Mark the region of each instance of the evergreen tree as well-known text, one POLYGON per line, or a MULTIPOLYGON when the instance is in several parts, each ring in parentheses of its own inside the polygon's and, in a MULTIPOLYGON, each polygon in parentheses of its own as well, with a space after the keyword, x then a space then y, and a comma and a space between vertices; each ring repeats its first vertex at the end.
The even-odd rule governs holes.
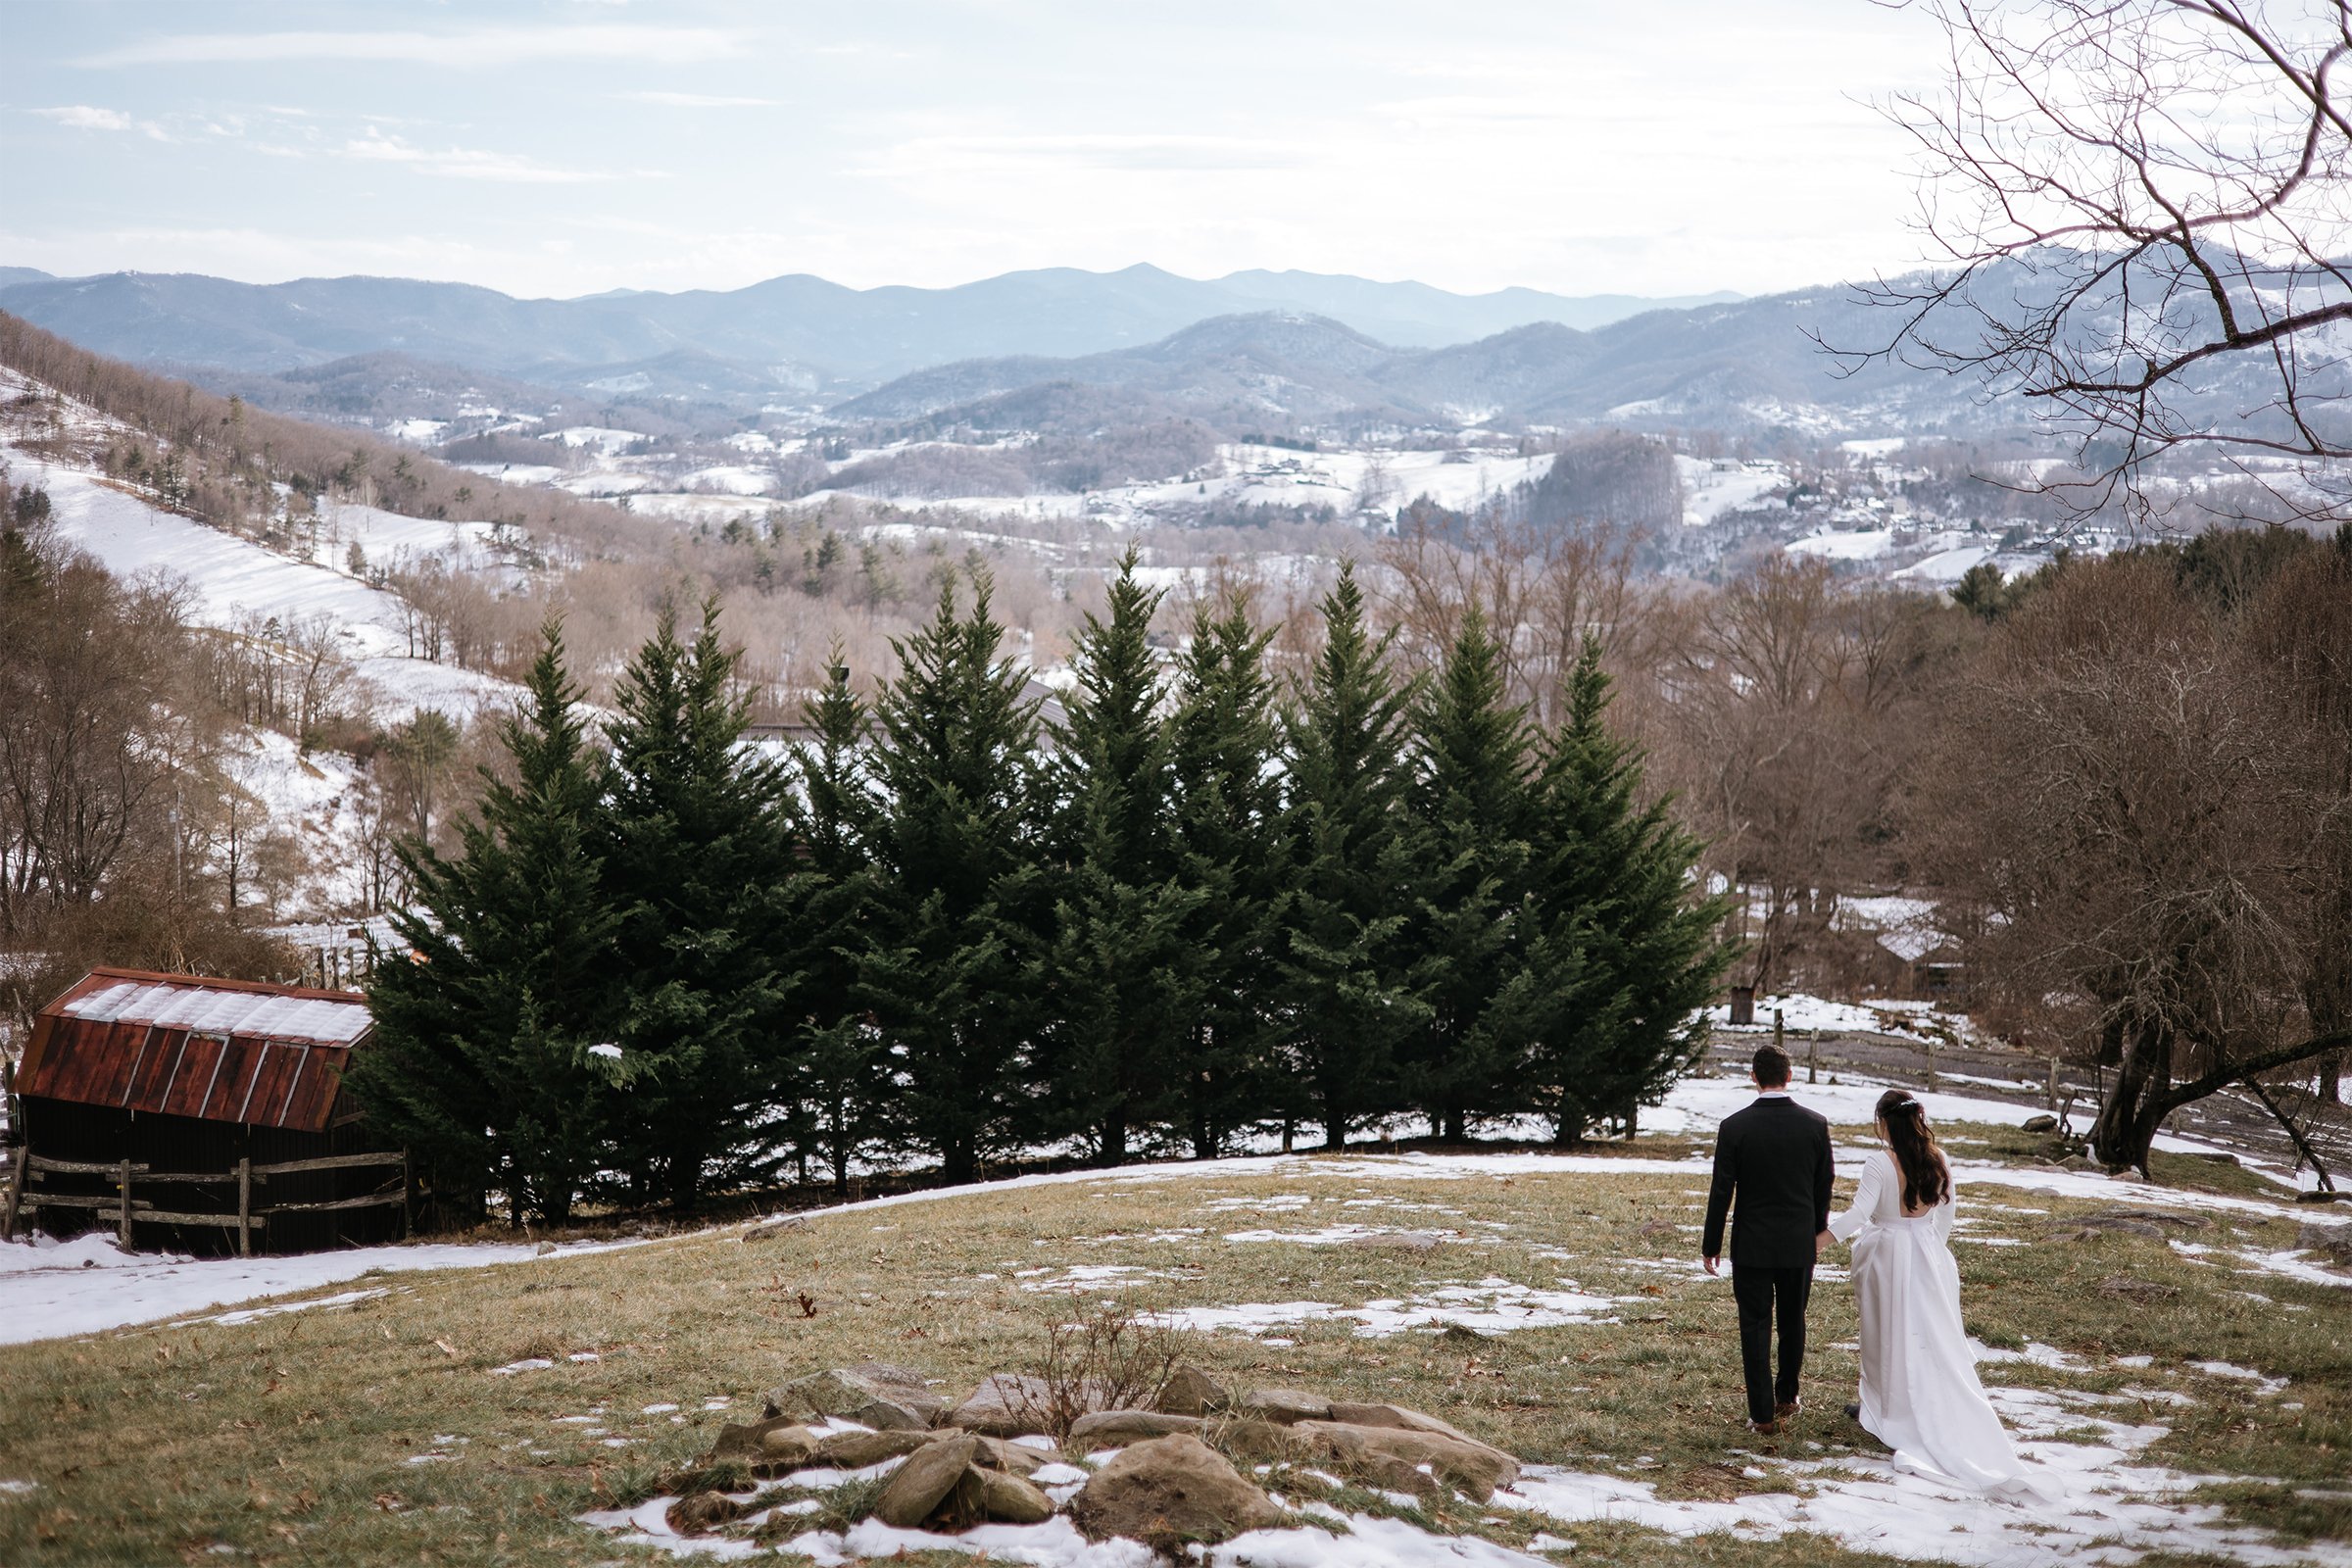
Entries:
POLYGON ((1322 1117, 1327 1149, 1342 1149, 1351 1125, 1396 1104, 1397 1047, 1427 1021, 1428 1006, 1414 991, 1408 971, 1412 847, 1406 820, 1409 711, 1416 688, 1397 681, 1385 662, 1389 639, 1371 636, 1350 563, 1321 606, 1326 637, 1289 724, 1290 785, 1287 811, 1295 858, 1279 970, 1292 1074, 1322 1117))
POLYGON ((1197 1157, 1211 1157, 1238 1124, 1267 1109, 1277 1086, 1269 1065, 1275 934, 1285 906, 1287 846, 1279 773, 1273 765, 1282 745, 1272 683, 1262 658, 1273 634, 1256 630, 1238 596, 1217 615, 1205 605, 1197 608, 1190 643, 1179 667, 1176 710, 1171 722, 1172 844, 1178 878, 1200 898, 1188 920, 1189 940, 1200 967, 1199 1000, 1181 1047, 1182 1110, 1197 1157))
POLYGON ((1524 707, 1506 705, 1500 652, 1476 607, 1470 610, 1415 714, 1417 766, 1413 792, 1418 908, 1413 930, 1416 990, 1430 1005, 1427 1023, 1410 1045, 1405 1065, 1406 1090, 1430 1116, 1433 1134, 1457 1142, 1467 1138, 1469 1117, 1517 1107, 1523 1086, 1508 1060, 1491 1009, 1520 959, 1519 932, 1531 855, 1532 808, 1531 739, 1524 707))
POLYGON ((1615 1116, 1631 1134, 1641 1104, 1653 1102, 1702 1053, 1706 1036, 1703 1012, 1735 952, 1719 938, 1728 901, 1695 897, 1692 875, 1701 846, 1672 819, 1668 799, 1642 805, 1642 764, 1637 749, 1609 734, 1605 719, 1610 691, 1596 640, 1588 637, 1572 675, 1568 713, 1546 754, 1539 786, 1537 917, 1530 963, 1505 1003, 1532 1054, 1529 1073, 1563 1144, 1576 1141, 1593 1123, 1615 1116))
POLYGON ((837 1195, 848 1195, 850 1165, 888 1132, 892 1083, 888 1059, 857 995, 860 958, 871 939, 873 877, 868 849, 878 813, 864 759, 870 713, 850 686, 850 673, 837 644, 830 658, 827 683, 803 710, 813 739, 796 749, 798 837, 808 860, 795 884, 800 938, 796 950, 803 982, 802 1035, 792 1095, 800 1144, 825 1160, 837 1195))
POLYGON ((560 627, 550 623, 528 679, 526 700, 501 730, 515 774, 512 784, 488 774, 478 816, 460 825, 460 853, 446 860, 418 840, 408 840, 399 852, 415 894, 394 926, 416 961, 389 958, 375 967, 368 995, 376 1032, 368 1050, 354 1054, 349 1081, 377 1128, 421 1155, 440 1199, 475 1212, 491 1188, 504 1188, 512 1214, 562 1223, 602 1163, 613 1110, 613 1075, 592 1047, 611 1042, 624 1002, 613 952, 618 919, 608 902, 595 850, 602 776, 577 708, 582 695, 565 672, 560 627))
POLYGON ((931 624, 893 645, 902 667, 874 705, 880 740, 871 758, 879 798, 872 843, 874 939, 859 953, 859 996, 872 1011, 900 1080, 899 1108, 911 1141, 938 1153, 949 1183, 972 1181, 983 1156, 1020 1130, 1030 1103, 1025 1054, 1038 1006, 1029 980, 1044 913, 1037 906, 1042 881, 1034 823, 1038 702, 1025 696, 1025 672, 999 657, 1004 630, 991 615, 991 585, 985 572, 974 575, 972 609, 956 615, 954 579, 945 580, 931 624))
POLYGON ((1130 546, 1109 588, 1108 620, 1088 613, 1073 641, 1074 687, 1066 699, 1067 721, 1055 728, 1058 801, 1054 858, 1063 869, 1056 892, 1053 944, 1042 964, 1043 988, 1054 1009, 1041 1072, 1058 1129, 1088 1136, 1103 1165, 1124 1162, 1133 1131, 1170 1118, 1179 1106, 1180 1048, 1200 995, 1201 965, 1188 923, 1206 897, 1175 877, 1169 738, 1160 711, 1165 693, 1149 642, 1150 623, 1161 598, 1135 580, 1138 553, 1130 546))
POLYGON ((692 1209, 708 1184, 737 1184, 771 1169, 787 1004, 795 980, 781 939, 792 862, 779 767, 740 746, 749 709, 736 687, 741 658, 722 647, 715 599, 706 600, 692 644, 680 642, 674 606, 663 605, 654 633, 626 669, 615 691, 610 796, 602 843, 608 897, 619 915, 615 956, 629 995, 618 1039, 642 1077, 617 1143, 622 1167, 650 1174, 654 1189, 676 1208, 692 1209))

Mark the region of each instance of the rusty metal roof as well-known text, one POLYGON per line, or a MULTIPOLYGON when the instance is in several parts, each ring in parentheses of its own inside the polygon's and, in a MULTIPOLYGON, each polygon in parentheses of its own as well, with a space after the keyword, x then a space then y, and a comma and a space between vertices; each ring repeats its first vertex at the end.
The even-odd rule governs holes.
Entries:
POLYGON ((345 993, 114 969, 95 969, 39 1011, 18 1078, 19 1094, 95 1105, 307 1131, 327 1127, 350 1051, 365 1040, 370 1021, 363 999, 345 993))

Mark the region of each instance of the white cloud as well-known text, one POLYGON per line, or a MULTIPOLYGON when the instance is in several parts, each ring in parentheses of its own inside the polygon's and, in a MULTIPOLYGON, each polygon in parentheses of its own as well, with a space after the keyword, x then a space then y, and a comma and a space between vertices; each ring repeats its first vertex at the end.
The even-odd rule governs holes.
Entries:
POLYGON ((518 156, 483 150, 455 148, 435 150, 414 146, 371 127, 365 136, 344 143, 341 155, 358 160, 405 165, 419 172, 442 177, 512 183, 549 184, 593 182, 617 176, 608 172, 548 167, 518 156))
POLYGON ((781 107, 780 101, 763 97, 720 95, 660 90, 642 90, 617 94, 623 100, 667 107, 696 108, 781 107))
POLYGON ((91 67, 342 60, 437 66, 460 69, 505 66, 530 61, 618 60, 669 64, 702 62, 733 55, 740 45, 735 33, 710 28, 598 24, 573 26, 479 28, 449 31, 293 31, 162 35, 88 56, 77 63, 91 67))
POLYGON ((50 119, 63 125, 77 128, 109 130, 127 130, 133 128, 134 122, 130 116, 118 111, 83 105, 35 109, 31 113, 50 119))

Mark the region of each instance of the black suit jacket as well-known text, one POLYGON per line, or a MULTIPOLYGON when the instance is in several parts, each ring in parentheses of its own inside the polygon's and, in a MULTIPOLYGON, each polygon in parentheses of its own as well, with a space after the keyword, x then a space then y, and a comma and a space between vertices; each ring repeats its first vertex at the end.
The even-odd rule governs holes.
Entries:
POLYGON ((1732 1216, 1731 1259, 1736 1267, 1774 1268, 1809 1267, 1815 1261, 1815 1239, 1828 1225, 1834 1178, 1832 1145, 1826 1118, 1787 1098, 1760 1098, 1752 1104, 1724 1119, 1719 1129, 1702 1249, 1703 1256, 1721 1256, 1725 1217, 1732 1216))

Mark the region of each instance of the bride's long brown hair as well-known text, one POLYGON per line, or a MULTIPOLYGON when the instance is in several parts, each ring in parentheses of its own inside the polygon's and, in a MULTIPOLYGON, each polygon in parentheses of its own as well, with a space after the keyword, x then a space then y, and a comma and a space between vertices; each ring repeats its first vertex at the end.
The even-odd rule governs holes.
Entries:
POLYGON ((1952 1191, 1948 1165, 1930 1129, 1923 1105, 1908 1092, 1897 1089, 1886 1092, 1877 1103, 1876 1118, 1886 1128, 1889 1144, 1904 1180, 1903 1206, 1906 1213, 1929 1210, 1945 1200, 1952 1191))

